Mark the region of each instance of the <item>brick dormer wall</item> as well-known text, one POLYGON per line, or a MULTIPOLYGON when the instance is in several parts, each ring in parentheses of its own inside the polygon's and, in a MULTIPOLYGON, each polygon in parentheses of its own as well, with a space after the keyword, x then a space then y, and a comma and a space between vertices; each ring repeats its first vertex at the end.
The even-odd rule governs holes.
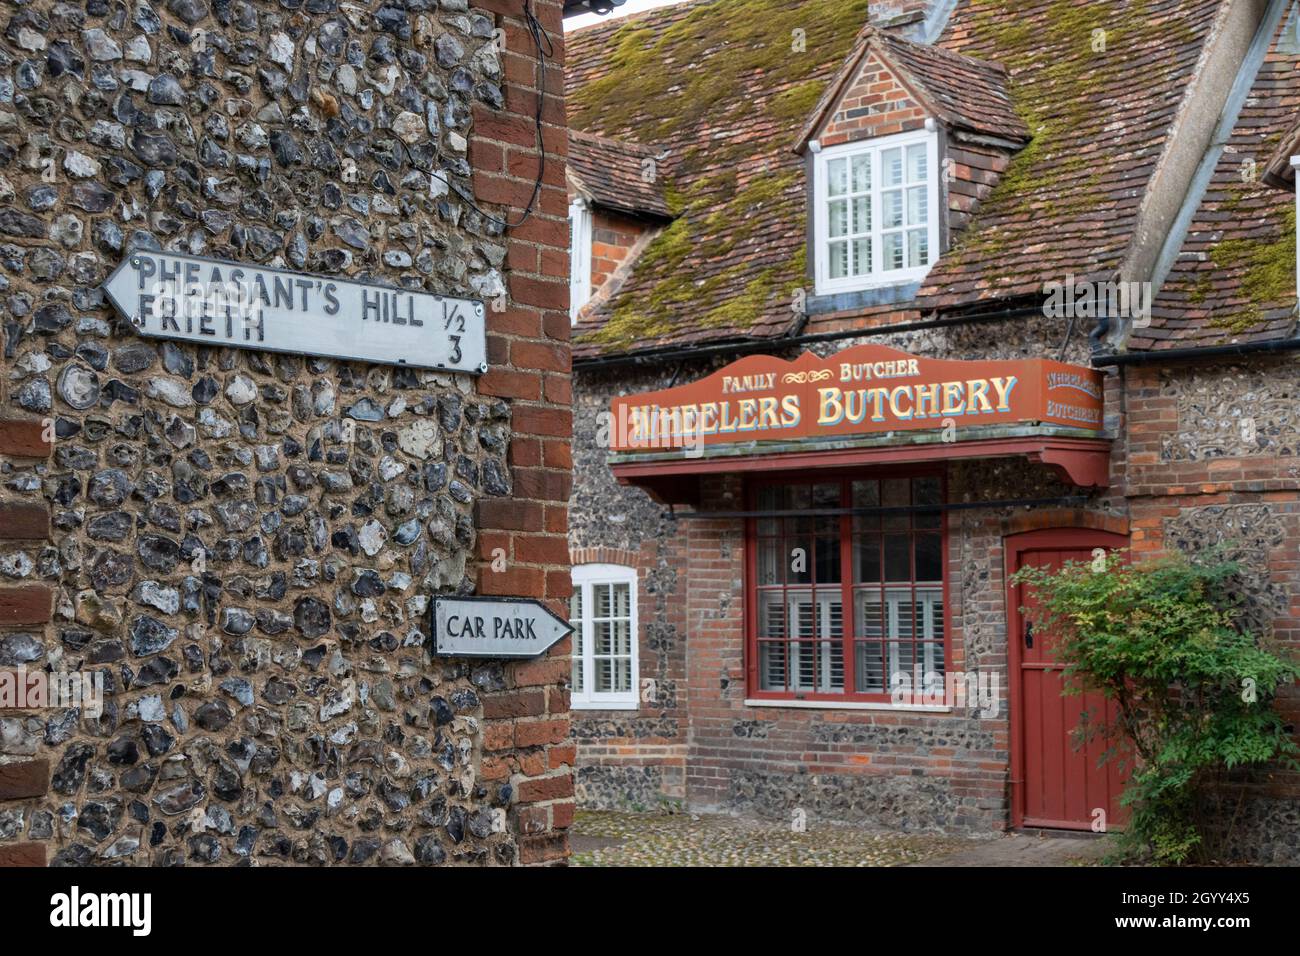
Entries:
POLYGON ((593 214, 591 268, 592 291, 598 291, 620 266, 626 263, 635 245, 651 227, 643 220, 608 210, 594 209, 593 214))
MULTIPOLYGON (((865 58, 857 74, 820 130, 817 138, 822 148, 922 129, 929 117, 925 108, 874 52, 865 58)), ((1012 155, 1004 149, 945 137, 940 152, 945 171, 943 184, 948 212, 946 228, 950 237, 956 237, 965 229, 1009 165, 1012 155)))
POLYGON ((916 130, 923 127, 928 113, 878 56, 872 54, 865 59, 855 79, 846 91, 823 127, 818 138, 822 146, 831 146, 916 130))

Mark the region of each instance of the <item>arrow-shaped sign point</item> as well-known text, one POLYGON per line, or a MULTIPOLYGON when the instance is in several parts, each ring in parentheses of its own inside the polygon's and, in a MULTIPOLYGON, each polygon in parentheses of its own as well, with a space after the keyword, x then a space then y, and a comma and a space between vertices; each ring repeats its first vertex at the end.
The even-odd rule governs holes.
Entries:
POLYGON ((101 286, 106 295, 118 312, 130 321, 135 321, 139 313, 138 264, 134 256, 127 256, 113 271, 101 286))

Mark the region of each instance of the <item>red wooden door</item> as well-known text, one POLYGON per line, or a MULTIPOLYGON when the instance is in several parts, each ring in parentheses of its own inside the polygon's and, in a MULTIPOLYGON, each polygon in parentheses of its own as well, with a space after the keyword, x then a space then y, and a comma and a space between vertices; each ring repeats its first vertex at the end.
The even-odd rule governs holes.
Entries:
MULTIPOLYGON (((1098 694, 1065 695, 1062 668, 1052 653, 1052 635, 1034 631, 1019 608, 1036 606, 1033 591, 1022 585, 1009 586, 1010 653, 1012 724, 1012 826, 1091 830, 1103 811, 1107 828, 1123 824, 1123 813, 1119 803, 1125 777, 1115 759, 1101 761, 1113 742, 1098 734, 1081 746, 1074 733, 1084 718, 1114 720, 1116 707, 1098 694)), ((1072 529, 1031 533, 1007 539, 1008 570, 1012 572, 1028 565, 1054 570, 1067 561, 1091 561, 1095 548, 1116 548, 1128 543, 1119 535, 1072 529)))

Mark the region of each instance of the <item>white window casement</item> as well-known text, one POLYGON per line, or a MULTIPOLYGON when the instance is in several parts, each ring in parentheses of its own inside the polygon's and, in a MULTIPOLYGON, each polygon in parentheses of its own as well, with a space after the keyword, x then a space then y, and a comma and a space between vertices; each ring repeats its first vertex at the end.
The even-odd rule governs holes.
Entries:
POLYGON ((571 246, 570 251, 570 318, 575 321, 579 310, 591 298, 592 239, 593 225, 590 205, 581 197, 574 197, 569 208, 571 246))
POLYGON ((573 709, 607 709, 634 710, 638 708, 638 666, 637 573, 634 568, 609 564, 588 564, 574 567, 572 571, 573 590, 570 621, 574 628, 573 637, 571 705, 573 709))
MULTIPOLYGON (((1295 180, 1297 211, 1300 212, 1300 156, 1291 156, 1290 162, 1295 180)), ((1300 246, 1298 246, 1296 271, 1297 281, 1297 290, 1300 291, 1300 246)), ((1296 228, 1300 231, 1300 225, 1296 228)), ((1299 217, 1296 222, 1300 222, 1299 217)))
POLYGON ((818 296, 913 282, 923 279, 939 255, 941 203, 937 131, 923 130, 819 149, 813 157, 815 285, 818 296))

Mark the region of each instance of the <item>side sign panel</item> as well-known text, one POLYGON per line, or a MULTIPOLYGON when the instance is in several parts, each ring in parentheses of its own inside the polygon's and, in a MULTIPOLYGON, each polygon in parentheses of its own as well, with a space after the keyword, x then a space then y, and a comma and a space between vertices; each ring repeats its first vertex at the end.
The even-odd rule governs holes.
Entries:
POLYGON ((537 657, 572 631, 573 627, 538 601, 520 598, 490 598, 486 597, 452 598, 434 597, 432 629, 437 655, 458 657, 521 658, 537 657))

